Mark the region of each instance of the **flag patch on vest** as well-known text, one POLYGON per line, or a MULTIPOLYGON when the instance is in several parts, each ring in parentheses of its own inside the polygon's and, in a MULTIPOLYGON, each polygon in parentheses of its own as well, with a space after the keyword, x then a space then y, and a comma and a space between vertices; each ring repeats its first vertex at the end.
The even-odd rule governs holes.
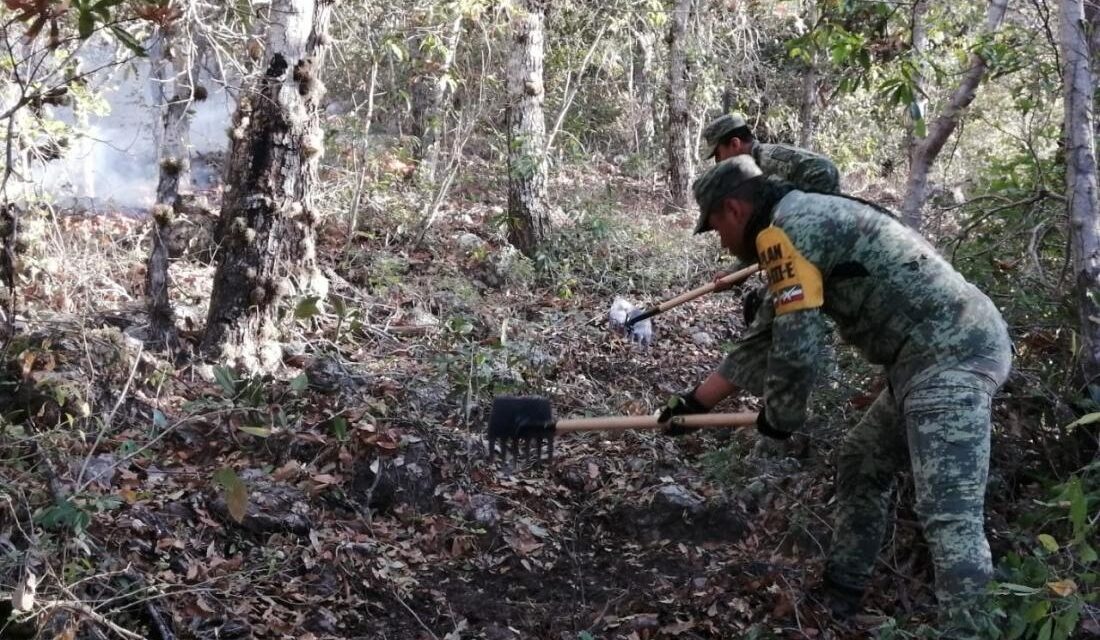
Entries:
POLYGON ((779 292, 776 298, 775 304, 778 306, 790 304, 803 300, 805 296, 804 291, 801 285, 793 285, 795 286, 788 287, 779 292))
POLYGON ((757 237, 756 243, 759 265, 767 276, 776 316, 805 309, 820 308, 823 303, 823 283, 820 271, 799 252, 782 229, 772 226, 761 232, 757 237))

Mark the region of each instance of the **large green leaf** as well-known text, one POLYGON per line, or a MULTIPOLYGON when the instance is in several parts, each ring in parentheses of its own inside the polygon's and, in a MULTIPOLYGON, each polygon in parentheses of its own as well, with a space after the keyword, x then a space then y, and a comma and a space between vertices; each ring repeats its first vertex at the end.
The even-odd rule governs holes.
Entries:
POLYGON ((232 370, 222 366, 216 366, 212 369, 216 381, 222 389, 225 395, 231 397, 236 395, 237 391, 237 382, 232 370))

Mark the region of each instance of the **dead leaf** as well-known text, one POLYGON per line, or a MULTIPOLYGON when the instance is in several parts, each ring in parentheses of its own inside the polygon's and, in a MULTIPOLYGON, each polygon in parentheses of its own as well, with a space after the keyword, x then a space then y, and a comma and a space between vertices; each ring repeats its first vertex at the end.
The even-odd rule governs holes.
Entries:
POLYGON ((469 624, 467 619, 463 618, 456 626, 454 630, 444 636, 443 640, 462 640, 462 632, 468 630, 469 624))
POLYGON ((508 536, 504 539, 510 547, 520 556, 527 556, 541 548, 544 544, 537 540, 526 528, 519 528, 515 536, 508 536))
POLYGON ((330 474, 318 474, 310 476, 312 481, 321 485, 332 485, 339 484, 340 480, 339 478, 330 474))
POLYGON ((292 460, 272 472, 272 478, 277 481, 282 482, 297 475, 300 470, 300 464, 296 461, 292 460))
POLYGON ((225 499, 230 516, 238 523, 242 522, 247 513, 248 499, 248 491, 246 486, 233 469, 224 468, 215 473, 214 478, 216 482, 222 486, 225 492, 225 499))
POLYGON ((777 599, 777 601, 771 613, 772 618, 783 619, 789 616, 794 610, 793 604, 785 593, 780 593, 777 599))
POLYGON ((1054 582, 1048 582, 1047 587, 1058 596, 1063 597, 1067 597, 1077 592, 1077 586, 1074 580, 1066 578, 1066 579, 1054 582))
POLYGON ((667 635, 677 636, 690 630, 696 627, 696 623, 690 619, 686 621, 679 621, 675 623, 661 627, 660 632, 667 635))
POLYGON ((23 581, 16 587, 11 596, 12 606, 15 611, 20 612, 29 612, 34 609, 37 581, 37 576, 29 571, 23 581))

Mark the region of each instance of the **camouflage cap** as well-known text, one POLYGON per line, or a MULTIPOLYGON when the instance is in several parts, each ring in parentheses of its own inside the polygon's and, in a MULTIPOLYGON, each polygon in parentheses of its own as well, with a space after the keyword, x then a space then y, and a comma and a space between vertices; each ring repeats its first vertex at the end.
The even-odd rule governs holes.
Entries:
POLYGON ((742 184, 749 180, 762 175, 762 172, 750 155, 739 155, 727 159, 715 165, 696 179, 693 184, 693 193, 700 210, 700 215, 694 230, 695 235, 711 230, 707 216, 730 194, 742 184))
POLYGON ((704 144, 701 154, 702 159, 707 159, 713 157, 721 140, 734 131, 748 126, 745 118, 740 114, 725 114, 708 123, 703 132, 704 144))

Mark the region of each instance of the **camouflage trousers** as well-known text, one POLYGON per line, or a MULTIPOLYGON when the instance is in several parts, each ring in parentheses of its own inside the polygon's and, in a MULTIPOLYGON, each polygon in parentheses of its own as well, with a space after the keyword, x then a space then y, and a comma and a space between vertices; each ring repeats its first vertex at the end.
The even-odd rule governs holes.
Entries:
MULTIPOLYGON (((963 610, 980 599, 992 574, 991 554, 983 526, 984 499, 990 454, 990 399, 1007 376, 1011 357, 1007 348, 1003 352, 932 374, 909 386, 903 399, 896 398, 892 386, 884 390, 844 441, 837 462, 837 506, 834 539, 825 572, 834 582, 861 590, 867 586, 886 530, 897 472, 909 466, 914 477, 916 510, 933 557, 936 593, 942 611, 963 610)), ((955 637, 975 637, 964 632, 955 637)))

